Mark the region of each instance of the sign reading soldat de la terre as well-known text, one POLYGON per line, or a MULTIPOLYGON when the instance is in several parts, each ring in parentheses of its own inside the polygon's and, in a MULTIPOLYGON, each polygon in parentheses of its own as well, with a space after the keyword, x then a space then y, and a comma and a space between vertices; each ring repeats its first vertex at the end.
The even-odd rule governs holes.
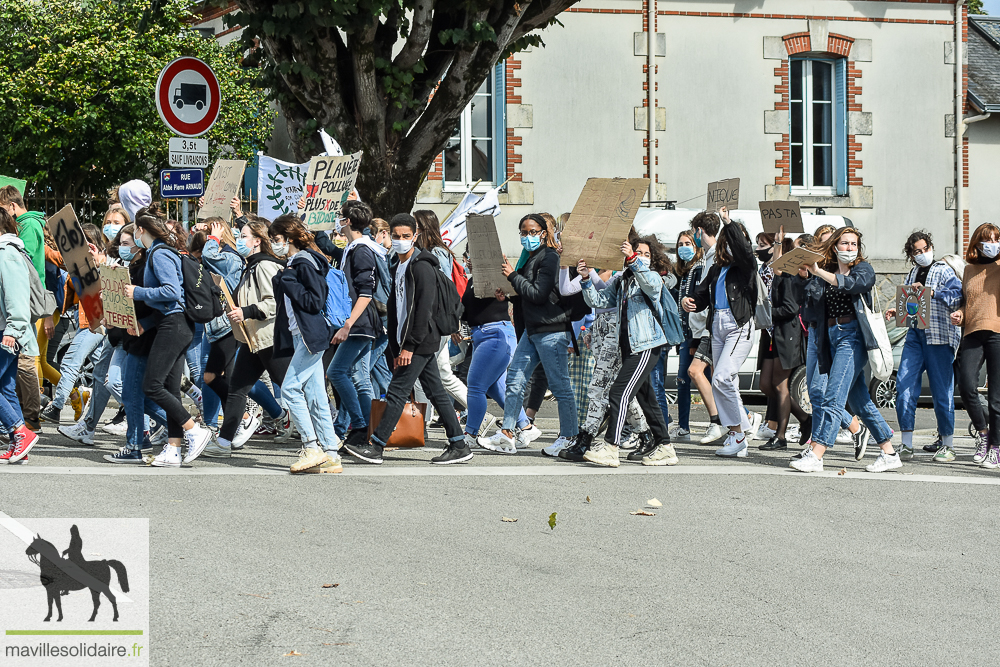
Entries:
POLYGON ((314 157, 310 160, 309 169, 305 180, 306 200, 304 219, 307 227, 312 230, 325 230, 335 228, 341 207, 347 199, 354 187, 358 176, 362 151, 351 155, 314 157))
POLYGON ((168 128, 178 135, 185 137, 196 137, 208 132, 218 119, 221 107, 221 89, 216 75, 205 62, 197 58, 185 56, 174 60, 160 72, 155 89, 155 102, 159 115, 168 128))

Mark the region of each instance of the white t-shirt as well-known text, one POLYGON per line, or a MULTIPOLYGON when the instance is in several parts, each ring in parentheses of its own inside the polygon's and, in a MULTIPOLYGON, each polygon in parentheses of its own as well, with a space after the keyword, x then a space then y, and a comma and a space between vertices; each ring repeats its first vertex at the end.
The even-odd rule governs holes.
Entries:
POLYGON ((397 268, 394 287, 396 302, 397 328, 397 340, 401 349, 403 342, 402 338, 407 315, 405 273, 407 266, 414 256, 412 255, 404 262, 400 262, 397 268))

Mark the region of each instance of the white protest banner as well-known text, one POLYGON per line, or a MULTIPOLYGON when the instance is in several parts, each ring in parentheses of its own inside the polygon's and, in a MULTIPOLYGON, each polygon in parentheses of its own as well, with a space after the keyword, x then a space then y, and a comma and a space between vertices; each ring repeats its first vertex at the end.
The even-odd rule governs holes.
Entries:
POLYGON ((341 207, 353 190, 358 176, 362 153, 360 151, 348 156, 325 156, 313 157, 310 161, 305 183, 306 199, 303 215, 307 227, 312 231, 334 229, 341 207))
POLYGON ((804 233, 799 201, 792 200, 790 201, 759 201, 759 208, 764 232, 775 234, 782 230, 786 233, 804 233))
POLYGON ((498 187, 489 190, 481 196, 474 194, 471 190, 464 196, 462 200, 440 227, 442 238, 449 247, 453 247, 467 237, 466 218, 471 215, 484 215, 498 217, 500 213, 498 187))
POLYGON ((648 190, 649 178, 589 178, 577 201, 561 235, 563 249, 561 266, 575 267, 580 259, 584 259, 591 268, 616 270, 622 268, 623 258, 619 247, 627 239, 644 194, 648 190))
POLYGON ((719 210, 724 206, 730 211, 734 211, 739 207, 740 189, 740 178, 732 178, 714 182, 708 183, 706 212, 714 212, 719 210))
POLYGON ((198 218, 220 217, 228 221, 231 217, 230 203, 232 199, 238 195, 241 186, 246 165, 246 160, 218 160, 214 166, 204 196, 204 206, 198 212, 198 218))
POLYGON ((297 213, 297 203, 304 195, 304 185, 309 163, 295 164, 271 158, 260 153, 258 161, 258 215, 272 221, 280 215, 297 213))
POLYGON ((494 217, 490 215, 469 214, 466 220, 466 227, 468 231, 468 241, 467 248, 472 268, 474 293, 477 298, 493 298, 497 289, 501 289, 506 293, 512 293, 511 284, 503 274, 501 267, 505 258, 501 247, 494 217))
POLYGON ((138 335, 138 329, 134 301, 127 296, 125 286, 131 284, 130 274, 126 267, 103 265, 99 267, 101 283, 101 298, 104 309, 105 321, 108 326, 124 329, 134 336, 138 335))
POLYGON ((65 264, 66 270, 70 275, 76 292, 88 320, 95 323, 103 319, 104 311, 100 294, 101 288, 101 276, 96 262, 90 252, 88 241, 71 205, 67 205, 47 220, 46 226, 53 238, 65 264))

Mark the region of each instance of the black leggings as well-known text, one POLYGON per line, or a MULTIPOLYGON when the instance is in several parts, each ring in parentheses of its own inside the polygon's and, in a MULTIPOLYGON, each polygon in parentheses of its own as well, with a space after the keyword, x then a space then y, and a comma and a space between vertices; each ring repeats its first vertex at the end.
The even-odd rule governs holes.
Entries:
POLYGON ((219 437, 231 442, 237 431, 246 408, 248 393, 266 370, 269 374, 272 381, 280 386, 283 382, 291 357, 272 358, 273 347, 269 347, 253 354, 246 344, 240 343, 236 360, 229 382, 229 391, 224 410, 224 420, 219 437))
POLYGON ((650 378, 651 372, 657 365, 662 348, 659 347, 629 355, 623 355, 622 367, 610 389, 609 400, 610 419, 605 438, 608 443, 616 446, 620 444, 623 429, 628 412, 628 406, 632 398, 636 398, 644 414, 652 432, 656 444, 666 444, 670 442, 666 423, 650 378))
POLYGON ((183 425, 192 419, 190 414, 184 406, 181 399, 180 385, 186 361, 186 352, 193 339, 194 326, 182 312, 164 317, 157 326, 143 381, 143 391, 149 399, 162 408, 166 412, 168 437, 173 438, 180 438, 184 436, 183 425))
POLYGON ((206 383, 218 396, 222 405, 227 407, 230 384, 230 379, 233 373, 234 365, 238 343, 231 332, 210 345, 209 355, 205 365, 204 373, 211 373, 215 376, 212 381, 206 383))
POLYGON ((1000 428, 1000 333, 988 331, 977 331, 963 337, 959 350, 958 378, 960 394, 965 408, 975 428, 980 432, 989 427, 991 444, 996 444, 1000 428), (987 398, 988 411, 984 409, 978 390, 979 372, 985 361, 988 385, 987 398))

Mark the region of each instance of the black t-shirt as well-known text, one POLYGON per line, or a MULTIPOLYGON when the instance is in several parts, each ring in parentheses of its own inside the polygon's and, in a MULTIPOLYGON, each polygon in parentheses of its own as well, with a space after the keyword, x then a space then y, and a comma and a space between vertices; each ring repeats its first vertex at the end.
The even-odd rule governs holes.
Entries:
POLYGON ((854 315, 854 310, 852 301, 852 297, 846 290, 831 285, 827 287, 825 305, 826 303, 826 317, 829 319, 835 319, 854 315))
POLYGON ((915 275, 914 282, 922 285, 926 285, 926 281, 931 265, 924 267, 918 267, 915 275))
POLYGON ((462 320, 466 321, 471 326, 479 326, 494 322, 505 321, 510 321, 509 300, 499 301, 494 297, 484 298, 476 298, 474 291, 473 282, 470 278, 465 293, 462 298, 464 309, 462 320))

